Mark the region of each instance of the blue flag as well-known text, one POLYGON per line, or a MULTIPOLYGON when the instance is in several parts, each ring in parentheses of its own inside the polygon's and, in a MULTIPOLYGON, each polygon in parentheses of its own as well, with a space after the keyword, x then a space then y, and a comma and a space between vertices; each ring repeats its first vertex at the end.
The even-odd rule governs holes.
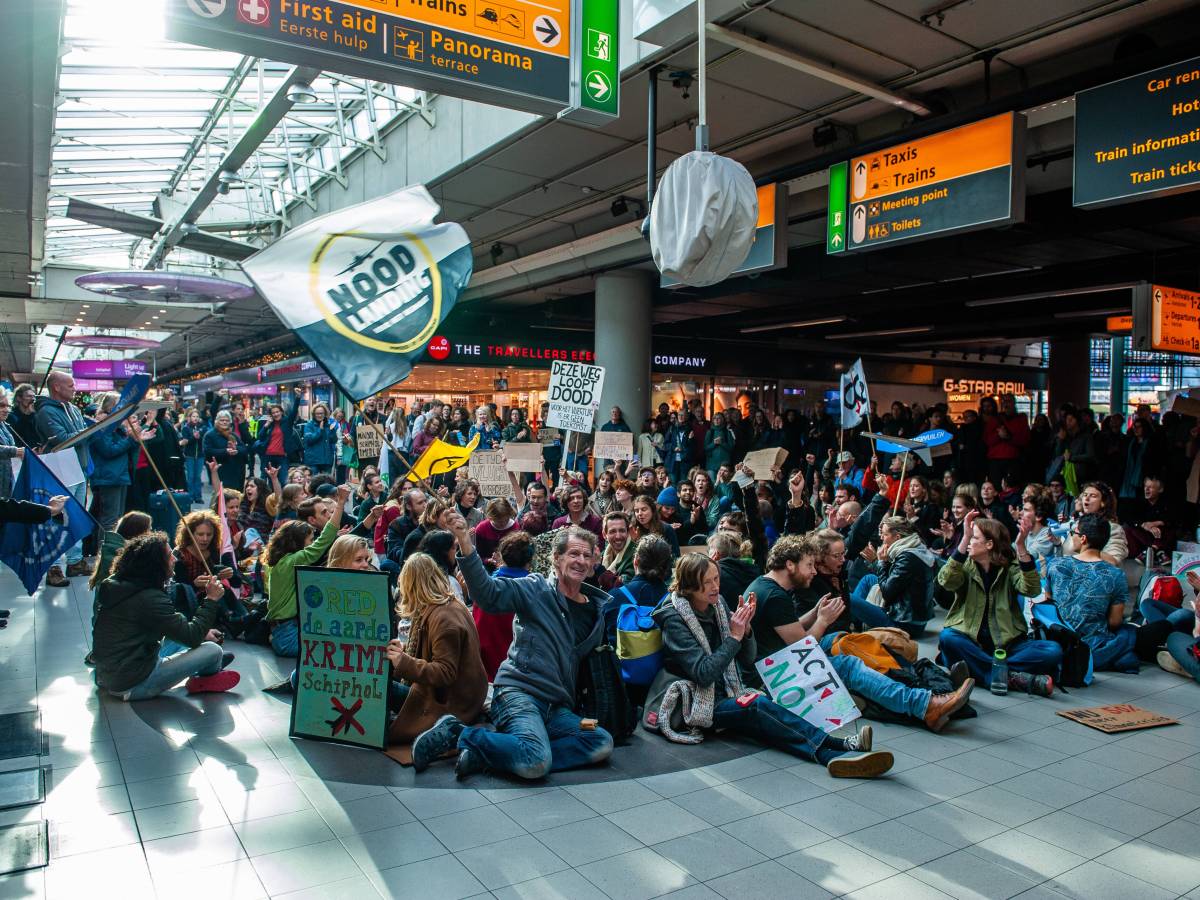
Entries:
POLYGON ((0 531, 0 560, 17 574, 28 594, 32 595, 52 565, 72 546, 94 531, 99 526, 96 521, 47 467, 35 453, 27 451, 18 477, 13 487, 12 499, 45 504, 54 496, 65 496, 69 498, 63 509, 62 524, 52 519, 38 525, 9 522, 0 531))

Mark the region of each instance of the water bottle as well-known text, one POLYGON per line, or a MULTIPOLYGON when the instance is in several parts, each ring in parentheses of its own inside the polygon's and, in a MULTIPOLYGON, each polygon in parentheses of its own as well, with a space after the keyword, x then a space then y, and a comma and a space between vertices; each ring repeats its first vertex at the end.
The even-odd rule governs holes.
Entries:
POLYGON ((412 621, 411 618, 405 617, 399 620, 397 627, 397 639, 406 646, 409 639, 412 621))
POLYGON ((1000 695, 1006 695, 1008 690, 1008 667, 1006 650, 1001 649, 995 649, 990 681, 990 689, 993 694, 1000 695))

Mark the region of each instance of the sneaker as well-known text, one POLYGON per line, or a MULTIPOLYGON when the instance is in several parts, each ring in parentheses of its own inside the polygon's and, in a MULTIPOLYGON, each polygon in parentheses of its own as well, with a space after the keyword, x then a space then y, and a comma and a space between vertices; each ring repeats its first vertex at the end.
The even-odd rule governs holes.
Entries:
POLYGON ((1009 690, 1027 693, 1034 696, 1048 697, 1052 695, 1054 688, 1052 677, 1047 675, 1036 675, 1025 672, 1010 672, 1008 678, 1009 690))
POLYGON ((46 582, 48 586, 55 587, 63 587, 71 585, 69 581, 64 575, 63 571, 59 566, 53 566, 48 570, 46 582))
POLYGON ((221 669, 224 670, 232 663, 235 658, 235 654, 231 652, 223 652, 222 656, 221 669))
POLYGON ((457 780, 462 780, 472 775, 481 773, 486 770, 486 765, 476 752, 464 747, 459 754, 455 766, 455 775, 457 780))
POLYGON ((412 755, 414 770, 419 773, 424 771, 433 762, 440 758, 455 747, 464 724, 454 716, 447 714, 438 719, 434 725, 416 737, 412 745, 412 755))
POLYGON ((953 687, 957 690, 970 676, 969 668, 965 662, 960 660, 952 665, 949 670, 949 674, 953 687))
POLYGON ((846 750, 854 752, 867 752, 872 749, 873 737, 873 731, 871 725, 865 725, 856 734, 844 739, 843 743, 846 750))
POLYGON ((66 571, 66 577, 90 576, 92 573, 92 569, 85 559, 78 562, 69 564, 66 571))
POLYGON ((875 778, 889 771, 894 763, 893 753, 886 751, 874 751, 853 755, 845 755, 837 757, 829 762, 826 767, 831 777, 840 778, 875 778))
POLYGON ((925 723, 931 731, 940 732, 948 722, 951 715, 967 703, 971 692, 974 686, 973 678, 968 678, 956 691, 950 694, 937 694, 931 695, 924 718, 925 723))
POLYGON ((96 663, 94 656, 94 651, 88 653, 84 660, 84 665, 88 667, 95 667, 96 663))
POLYGON ((186 689, 189 694, 212 692, 222 692, 229 691, 239 683, 240 675, 233 671, 221 671, 215 674, 207 676, 193 676, 186 681, 186 689))
POLYGON ((1159 667, 1165 671, 1185 677, 1192 678, 1191 674, 1174 658, 1172 654, 1165 650, 1158 653, 1156 658, 1159 667))

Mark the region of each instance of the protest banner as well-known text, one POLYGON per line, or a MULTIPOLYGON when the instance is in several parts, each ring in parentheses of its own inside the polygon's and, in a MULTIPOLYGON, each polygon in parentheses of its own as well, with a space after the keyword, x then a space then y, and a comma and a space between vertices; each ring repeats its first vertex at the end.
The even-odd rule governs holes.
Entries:
POLYGON ((846 429, 855 428, 865 417, 869 424, 870 410, 869 392, 861 357, 840 377, 840 394, 841 398, 840 417, 841 428, 846 429))
POLYGON ((1172 724, 1178 724, 1178 720, 1128 704, 1117 704, 1105 706, 1058 711, 1058 715, 1107 733, 1112 733, 1149 728, 1172 724))
POLYGON ((390 667, 385 651, 390 635, 388 579, 386 573, 304 566, 296 568, 300 650, 297 665, 297 686, 293 700, 290 736, 383 749, 387 722, 387 702, 390 667))
POLYGON ((772 468, 781 467, 788 457, 788 452, 785 448, 779 447, 748 452, 742 461, 744 466, 752 471, 756 480, 772 480, 772 468))
POLYGON ((483 497, 507 497, 512 491, 502 451, 478 451, 471 456, 468 468, 470 478, 478 482, 483 497))
POLYGON ((603 367, 583 363, 553 360, 548 390, 549 411, 545 423, 551 427, 573 432, 591 433, 595 413, 599 406, 605 371, 603 367))
MULTIPOLYGON (((89 440, 95 435, 115 427, 131 414, 149 408, 152 402, 146 403, 143 399, 149 387, 150 375, 143 373, 135 375, 126 383, 108 416, 89 425, 84 429, 57 445, 53 448, 60 451, 72 448, 78 444, 89 440)), ((172 405, 164 401, 159 401, 165 406, 172 405)))
POLYGON ((281 321, 305 345, 337 385, 354 401, 361 401, 406 378, 469 282, 473 269, 471 245, 464 229, 456 223, 433 224, 440 208, 423 186, 417 185, 322 215, 287 231, 280 238, 241 263, 242 268, 281 321))
POLYGON ((446 474, 467 464, 479 445, 481 435, 477 433, 466 446, 451 444, 436 438, 431 442, 412 465, 403 478, 414 482, 434 476, 446 474))
POLYGON ((356 451, 359 459, 376 459, 381 456, 383 445, 381 433, 363 423, 356 429, 356 451))
MULTIPOLYGON (((523 473, 537 473, 543 471, 543 443, 524 443, 502 442, 502 451, 506 458, 506 468, 508 472, 523 473)), ((544 433, 549 429, 543 429, 544 433)))
POLYGON ((598 459, 629 460, 633 459, 633 434, 630 432, 602 431, 597 430, 595 434, 592 455, 598 459))
POLYGON ((780 651, 757 662, 756 667, 772 700, 814 726, 828 733, 860 717, 860 713, 844 684, 816 640, 809 635, 780 651))

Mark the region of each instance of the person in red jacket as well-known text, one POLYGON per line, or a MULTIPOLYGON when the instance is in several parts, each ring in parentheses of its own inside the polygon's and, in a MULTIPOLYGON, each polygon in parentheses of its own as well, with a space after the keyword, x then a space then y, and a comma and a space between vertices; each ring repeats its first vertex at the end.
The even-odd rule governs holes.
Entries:
POLYGON ((994 401, 988 398, 981 402, 981 412, 984 424, 984 437, 989 477, 998 486, 1005 477, 1012 484, 1021 457, 1030 440, 1030 431, 1027 417, 1016 410, 1015 399, 1009 394, 1000 399, 1000 411, 996 413, 994 401))

